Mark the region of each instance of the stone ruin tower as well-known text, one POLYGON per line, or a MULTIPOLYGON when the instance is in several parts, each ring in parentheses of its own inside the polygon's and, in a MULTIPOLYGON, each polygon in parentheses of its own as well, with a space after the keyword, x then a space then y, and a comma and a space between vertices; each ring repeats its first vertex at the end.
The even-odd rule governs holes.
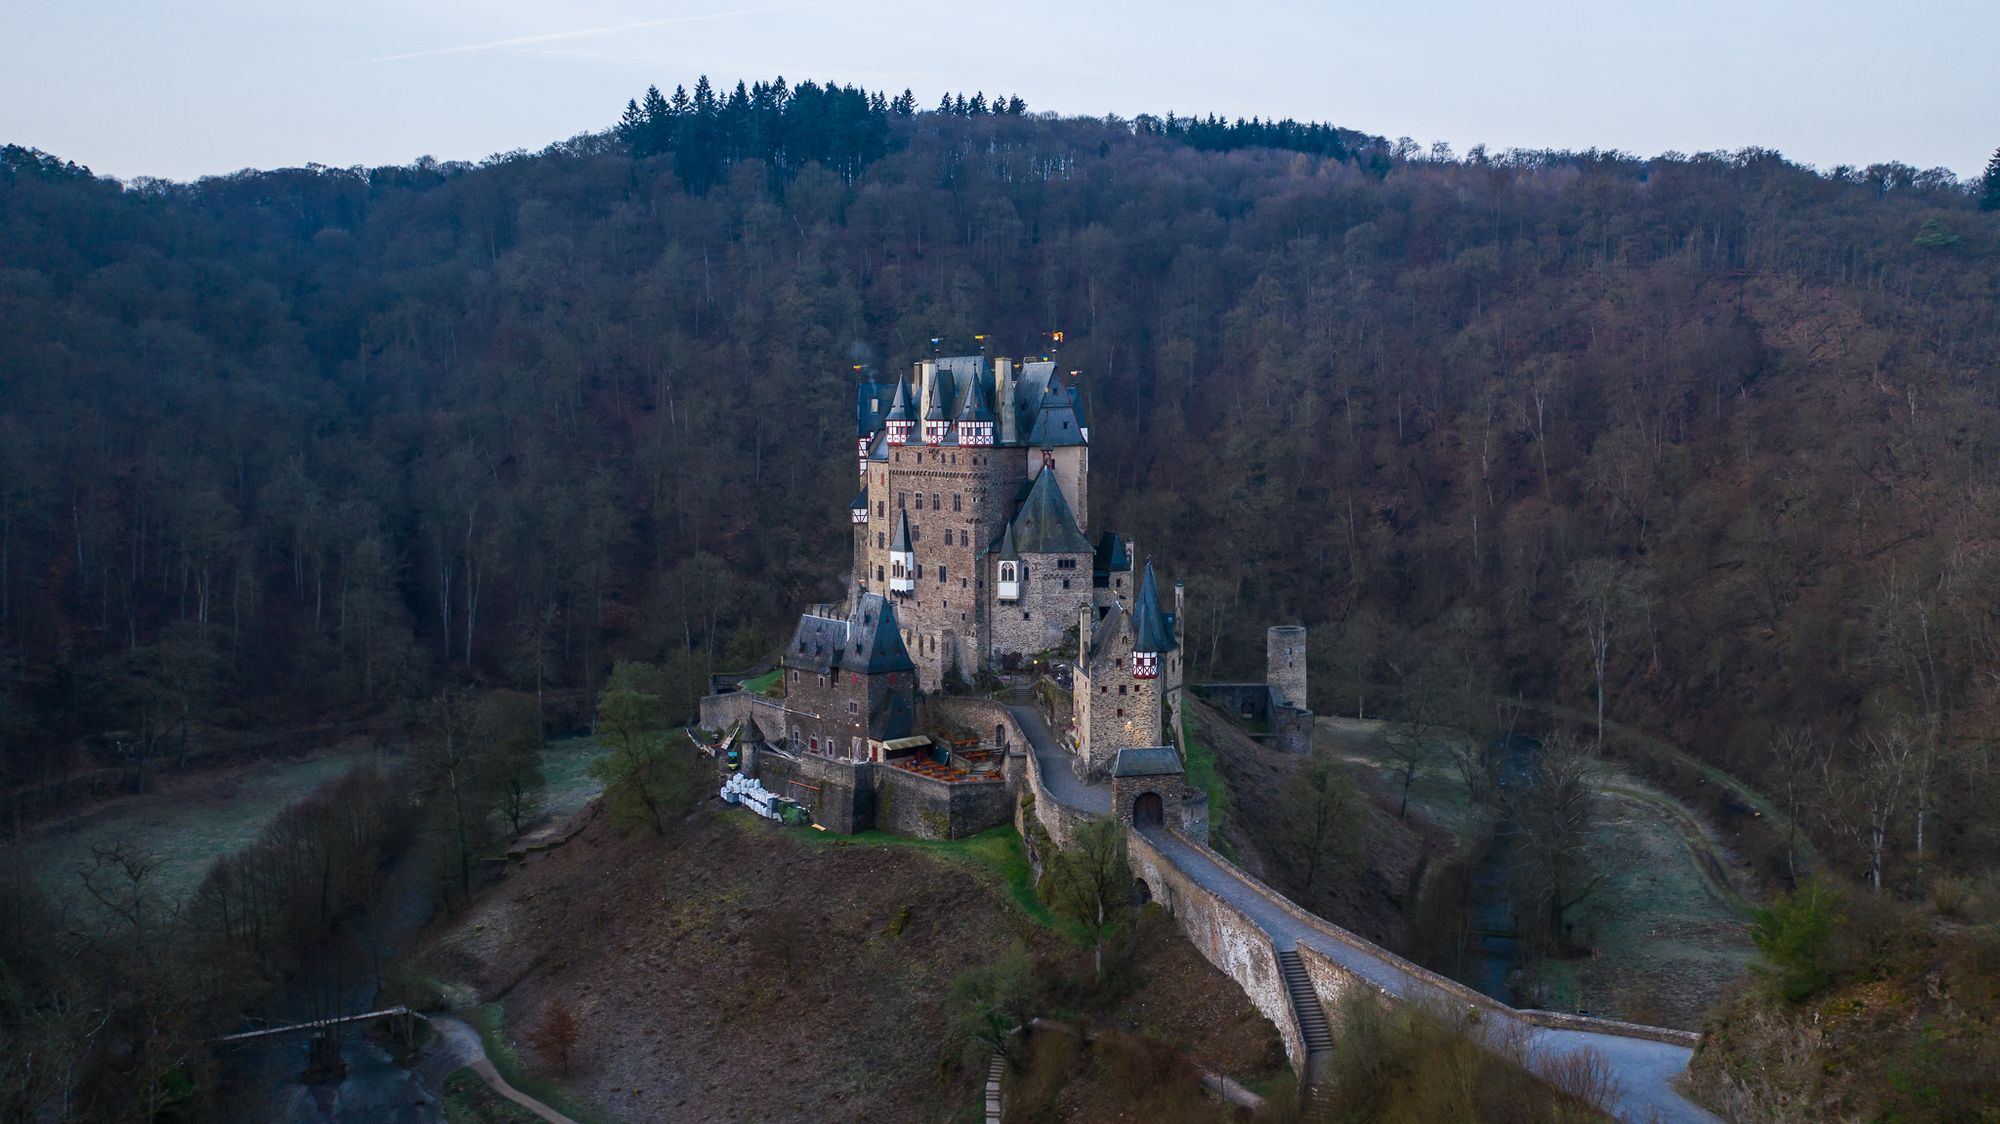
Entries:
POLYGON ((1266 682, 1271 694, 1271 730, 1275 745, 1285 752, 1307 754, 1311 752, 1314 716, 1309 707, 1307 688, 1307 629, 1299 625, 1277 625, 1267 630, 1267 663, 1266 682))

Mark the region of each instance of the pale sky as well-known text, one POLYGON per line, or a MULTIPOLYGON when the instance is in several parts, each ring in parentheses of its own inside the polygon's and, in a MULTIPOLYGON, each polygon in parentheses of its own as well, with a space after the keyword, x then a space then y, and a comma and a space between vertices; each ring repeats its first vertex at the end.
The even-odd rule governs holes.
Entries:
POLYGON ((706 72, 719 88, 775 75, 912 91, 928 107, 945 91, 1019 93, 1034 109, 1086 115, 1156 113, 1292 116, 1455 147, 1617 148, 1642 155, 1762 146, 1821 167, 1892 160, 1976 176, 2000 138, 2000 0, 1675 0, 1540 0, 1292 4, 1252 0, 1215 4, 1010 0, 689 0, 345 0, 7 0, 0 4, 0 141, 38 147, 110 175, 186 179, 252 167, 404 163, 420 155, 469 160, 604 128, 651 82, 667 91, 706 72))

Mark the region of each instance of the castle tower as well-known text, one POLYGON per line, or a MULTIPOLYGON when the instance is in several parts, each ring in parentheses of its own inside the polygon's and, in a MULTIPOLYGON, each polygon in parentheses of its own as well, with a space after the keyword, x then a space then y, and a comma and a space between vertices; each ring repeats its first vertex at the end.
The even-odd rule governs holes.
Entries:
POLYGON ((889 546, 890 571, 889 576, 889 591, 893 594, 907 595, 913 592, 915 587, 916 565, 911 533, 907 512, 898 510, 895 527, 889 546))
POLYGON ((1120 538, 1115 532, 1107 531, 1099 538, 1093 562, 1093 605, 1100 614, 1109 608, 1112 603, 1128 598, 1133 591, 1130 583, 1132 566, 1130 543, 1120 538))
POLYGON ((1011 522, 1002 537, 996 559, 997 572, 996 579, 997 598, 1001 603, 1010 604, 1020 601, 1022 594, 1021 574, 1023 563, 1015 543, 1011 522))
POLYGON ((1087 604, 1079 607, 1079 659, 1075 672, 1073 698, 1079 773, 1093 781, 1109 774, 1120 750, 1161 746, 1171 737, 1163 722, 1163 708, 1179 685, 1179 642, 1159 606, 1157 582, 1149 564, 1130 612, 1117 600, 1093 622, 1093 609, 1087 604))
MULTIPOLYGON (((898 621, 922 689, 936 689, 955 668, 969 676, 997 661, 1054 647, 1095 591, 1087 509, 1088 441, 1080 389, 1047 359, 1022 363, 981 354, 922 358, 891 385, 865 377, 857 386, 855 418, 863 491, 853 504, 854 591, 893 594, 898 621)), ((1108 584, 1130 604, 1130 568, 1107 576, 1108 584)))
POLYGON ((908 443, 914 420, 910 406, 905 382, 899 377, 891 407, 884 420, 888 446, 901 447, 908 443))
POLYGON ((1178 644, 1160 609, 1156 583, 1152 565, 1148 562, 1133 608, 1134 631, 1131 660, 1133 676, 1138 680, 1158 679, 1161 656, 1176 649, 1178 644))
POLYGON ((994 444, 996 418, 992 411, 986 406, 980 383, 974 380, 965 393, 963 406, 958 415, 956 423, 958 442, 963 447, 989 447, 994 444))
POLYGON ((933 371, 930 384, 924 396, 928 403, 923 418, 923 443, 927 446, 936 446, 943 443, 952 423, 948 407, 953 398, 954 389, 950 369, 938 365, 933 371))
POLYGON ((1271 626, 1267 632, 1267 685, 1279 696, 1279 700, 1301 710, 1309 710, 1307 687, 1307 629, 1298 625, 1271 626))

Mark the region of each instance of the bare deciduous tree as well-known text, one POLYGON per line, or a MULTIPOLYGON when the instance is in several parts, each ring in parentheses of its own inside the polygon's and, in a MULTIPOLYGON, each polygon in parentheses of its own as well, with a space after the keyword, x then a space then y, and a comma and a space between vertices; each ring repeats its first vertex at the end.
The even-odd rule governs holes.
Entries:
POLYGON ((1596 700, 1596 742, 1601 746, 1604 738, 1606 677, 1613 645, 1627 625, 1640 596, 1637 583, 1624 566, 1611 558, 1596 558, 1580 561, 1570 569, 1566 618, 1593 675, 1596 700))
POLYGON ((1563 940, 1565 914, 1600 888, 1607 875, 1588 848, 1588 836, 1597 823, 1597 804, 1601 787, 1602 763, 1588 748, 1566 733, 1551 734, 1536 759, 1533 777, 1500 790, 1503 816, 1517 836, 1520 848, 1517 883, 1526 916, 1539 917, 1543 938, 1558 944, 1563 940))

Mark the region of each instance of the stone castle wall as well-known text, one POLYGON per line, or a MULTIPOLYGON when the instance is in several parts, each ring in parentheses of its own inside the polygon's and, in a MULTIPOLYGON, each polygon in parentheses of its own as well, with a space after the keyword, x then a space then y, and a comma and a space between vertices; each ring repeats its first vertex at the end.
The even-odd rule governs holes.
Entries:
POLYGON ((875 821, 876 801, 872 764, 855 764, 809 754, 793 754, 768 749, 758 751, 745 763, 745 771, 760 781, 768 791, 799 801, 811 812, 815 821, 832 831, 849 834, 870 828, 875 821))
POLYGON ((1010 822, 1014 811, 1013 781, 1009 777, 949 783, 886 764, 845 761, 813 754, 764 749, 748 755, 743 768, 772 792, 799 801, 811 812, 815 821, 829 830, 846 834, 869 830, 881 830, 915 838, 960 839, 1010 822))
POLYGON ((1109 770, 1120 748, 1160 745, 1166 740, 1162 735, 1162 678, 1140 679, 1133 675, 1128 655, 1100 661, 1093 657, 1092 675, 1079 668, 1075 680, 1076 716, 1079 750, 1087 780, 1099 779, 1109 770))
POLYGON ((1128 833, 1128 859, 1137 878, 1145 882, 1152 899, 1168 911, 1201 955, 1238 984, 1258 1011, 1271 1021, 1284 1041, 1287 1056, 1297 1072, 1306 1072, 1306 1052, 1269 936, 1252 919, 1174 867, 1137 832, 1128 833))
POLYGON ((1274 747, 1284 752, 1299 755, 1311 754, 1315 724, 1315 715, 1311 711, 1288 705, 1274 708, 1271 719, 1271 741, 1274 747))
POLYGON ((1017 477, 1005 450, 912 444, 890 450, 884 483, 885 534, 892 532, 899 512, 908 516, 919 575, 910 594, 897 597, 897 612, 906 634, 906 644, 918 666, 921 689, 937 691, 946 673, 954 669, 969 679, 985 661, 987 624, 983 610, 989 599, 984 572, 976 561, 978 553, 996 536, 1017 477))
POLYGON ((927 839, 959 839, 1010 822, 1014 801, 1008 783, 1002 779, 950 783, 889 765, 873 766, 875 790, 875 829, 909 837, 927 839))
MULTIPOLYGON (((1022 586, 1022 598, 1016 602, 999 602, 996 596, 988 600, 992 608, 991 649, 996 658, 1005 653, 1029 655, 1057 647, 1077 622, 1080 608, 1092 601, 1092 554, 1074 554, 1025 556, 1023 563, 1027 570, 1022 586)), ((989 558, 984 562, 985 577, 990 581, 994 575, 995 560, 989 558)))
POLYGON ((698 720, 702 727, 723 732, 733 726, 748 724, 763 740, 778 741, 784 737, 786 726, 783 700, 775 699, 752 692, 734 690, 705 696, 699 701, 698 720))

